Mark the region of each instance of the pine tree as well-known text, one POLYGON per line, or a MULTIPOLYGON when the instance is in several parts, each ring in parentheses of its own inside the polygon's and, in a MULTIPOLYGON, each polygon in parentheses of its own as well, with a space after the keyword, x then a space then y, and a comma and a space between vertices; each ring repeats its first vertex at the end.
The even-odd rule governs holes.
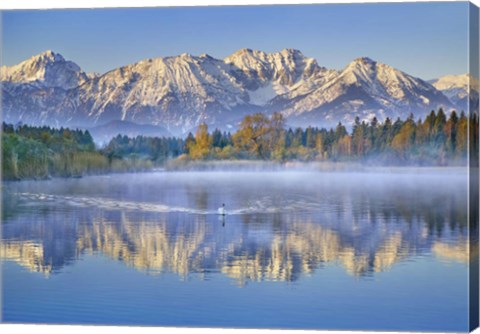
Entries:
POLYGON ((448 120, 445 125, 446 145, 446 149, 450 157, 455 153, 456 148, 457 126, 458 121, 458 117, 455 111, 452 111, 448 120))
POLYGON ((363 124, 360 124, 360 120, 358 116, 355 119, 354 125, 352 133, 352 150, 353 154, 359 158, 361 158, 364 154, 365 149, 364 144, 364 136, 365 138, 364 128, 363 124))
POLYGON ((445 132, 446 118, 445 113, 444 113, 442 108, 440 108, 437 114, 434 122, 433 131, 433 135, 435 146, 440 148, 444 146, 446 138, 445 132))

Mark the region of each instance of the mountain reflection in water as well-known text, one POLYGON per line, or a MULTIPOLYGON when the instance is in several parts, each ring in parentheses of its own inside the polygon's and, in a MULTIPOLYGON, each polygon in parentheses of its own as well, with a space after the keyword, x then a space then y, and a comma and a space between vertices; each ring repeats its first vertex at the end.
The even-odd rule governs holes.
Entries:
POLYGON ((148 274, 156 275, 171 271, 185 281, 194 273, 206 279, 211 275, 221 274, 231 278, 241 286, 250 281, 295 281, 328 265, 340 265, 349 275, 368 277, 389 269, 400 261, 411 261, 418 257, 434 255, 439 260, 467 263, 466 186, 453 187, 414 185, 398 182, 390 188, 363 187, 361 181, 342 188, 323 182, 314 187, 294 188, 287 186, 280 193, 278 188, 268 189, 273 183, 264 184, 265 192, 247 192, 233 181, 227 195, 230 203, 242 203, 230 210, 233 214, 224 218, 214 215, 217 192, 209 190, 209 182, 193 185, 187 182, 178 184, 180 190, 173 205, 154 203, 148 196, 135 202, 131 199, 108 197, 95 198, 84 193, 45 195, 32 189, 28 193, 14 185, 4 197, 4 219, 0 258, 14 261, 33 272, 42 272, 47 276, 61 273, 65 266, 72 265, 86 254, 103 255, 148 274))

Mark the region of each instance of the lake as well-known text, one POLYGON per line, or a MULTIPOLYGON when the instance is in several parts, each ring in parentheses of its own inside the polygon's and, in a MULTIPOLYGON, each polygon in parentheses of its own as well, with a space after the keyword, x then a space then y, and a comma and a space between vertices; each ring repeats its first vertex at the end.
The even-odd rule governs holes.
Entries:
POLYGON ((60 179, 3 183, 3 196, 0 255, 2 265, 3 321, 11 323, 110 324, 204 327, 438 331, 468 331, 467 169, 368 169, 361 172, 280 171, 270 172, 167 172, 94 176, 77 179, 60 179), (217 208, 226 204, 227 216, 218 215, 217 208))

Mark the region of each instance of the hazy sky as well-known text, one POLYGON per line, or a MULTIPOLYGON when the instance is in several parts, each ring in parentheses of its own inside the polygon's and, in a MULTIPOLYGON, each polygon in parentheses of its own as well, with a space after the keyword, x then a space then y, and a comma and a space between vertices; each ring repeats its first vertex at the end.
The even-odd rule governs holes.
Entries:
POLYGON ((316 58, 320 66, 340 70, 356 57, 365 56, 393 66, 415 76, 428 79, 448 74, 467 73, 468 23, 468 2, 449 3, 330 4, 285 6, 199 7, 117 9, 3 11, 3 64, 13 65, 38 53, 50 49, 75 62, 87 72, 94 71, 103 73, 111 69, 147 58, 180 54, 186 52, 196 55, 207 53, 217 58, 223 58, 241 48, 249 48, 272 52, 288 48, 300 49, 306 56, 316 58))

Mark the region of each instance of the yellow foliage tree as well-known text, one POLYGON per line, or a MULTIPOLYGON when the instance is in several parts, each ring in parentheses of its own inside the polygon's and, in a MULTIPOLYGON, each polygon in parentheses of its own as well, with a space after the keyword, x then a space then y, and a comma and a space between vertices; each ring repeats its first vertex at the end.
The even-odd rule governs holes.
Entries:
POLYGON ((212 146, 212 138, 208 132, 208 128, 207 124, 203 123, 198 127, 195 137, 195 141, 190 141, 190 147, 188 147, 190 156, 193 159, 205 159, 209 156, 210 150, 212 146))
POLYGON ((403 125, 398 133, 393 139, 392 143, 392 147, 397 153, 400 157, 405 158, 408 150, 414 145, 415 139, 415 124, 412 119, 408 119, 403 125))
POLYGON ((248 152, 251 156, 263 159, 268 159, 267 153, 272 152, 272 147, 279 143, 276 141, 279 137, 277 131, 283 131, 283 118, 280 114, 276 114, 270 119, 262 113, 258 113, 253 115, 249 115, 244 118, 240 125, 240 129, 233 135, 233 140, 235 148, 240 151, 248 152))

